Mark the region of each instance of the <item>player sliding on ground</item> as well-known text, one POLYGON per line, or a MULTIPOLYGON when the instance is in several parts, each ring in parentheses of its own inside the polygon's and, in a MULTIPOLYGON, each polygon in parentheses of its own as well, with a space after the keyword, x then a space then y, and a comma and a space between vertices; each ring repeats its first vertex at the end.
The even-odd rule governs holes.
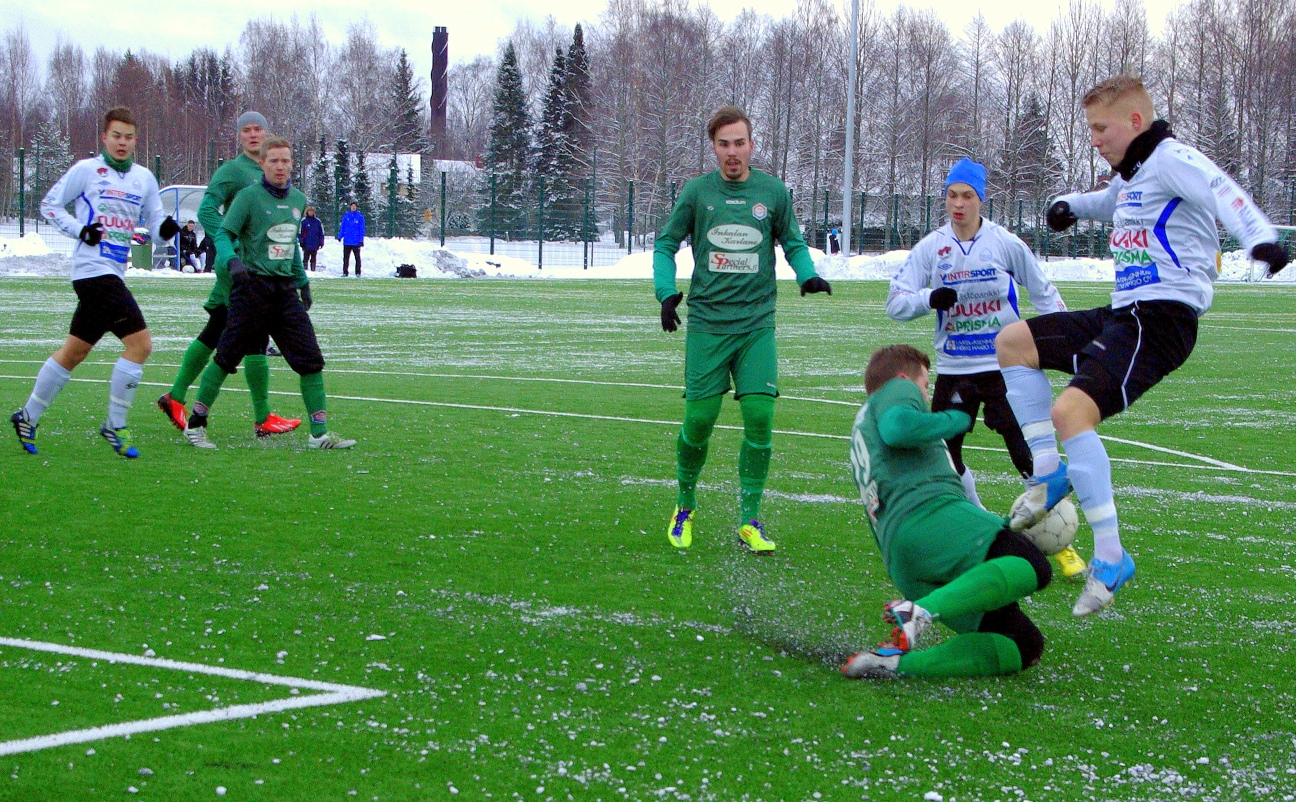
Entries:
POLYGON ((971 427, 971 417, 959 409, 931 413, 928 406, 929 359, 909 345, 890 345, 873 353, 864 374, 868 399, 855 418, 850 455, 853 474, 887 572, 905 599, 884 604, 884 619, 895 625, 890 640, 872 651, 857 653, 841 670, 851 678, 944 677, 986 676, 1018 672, 1039 662, 1045 637, 1017 605, 1018 600, 1046 586, 1051 578, 1051 566, 1042 552, 1022 535, 1007 528, 1006 521, 967 500, 962 483, 950 462, 945 441, 971 427), (916 650, 933 620, 946 625, 959 634, 925 650, 916 650))
MULTIPOLYGON (((230 287, 228 262, 235 252, 235 245, 222 225, 222 217, 238 191, 261 182, 262 172, 260 162, 261 146, 266 135, 264 115, 248 110, 237 119, 237 130, 242 151, 238 157, 221 165, 213 175, 207 187, 198 211, 199 221, 216 247, 215 264, 216 282, 204 306, 209 318, 207 324, 187 348, 172 386, 156 403, 172 423, 182 431, 186 428, 185 402, 189 388, 209 362, 228 319, 230 287)), ((271 412, 268 398, 269 368, 265 353, 250 354, 244 358, 243 369, 253 409, 255 435, 260 437, 289 432, 299 427, 300 419, 285 419, 271 412)))
POLYGON ((676 254, 683 239, 690 236, 695 264, 689 290, 686 344, 684 421, 677 442, 678 503, 666 530, 671 544, 682 549, 691 546, 698 477, 706 459, 709 440, 731 382, 742 413, 744 430, 738 461, 740 491, 739 540, 754 553, 769 554, 777 548, 760 521, 760 507, 771 455, 773 410, 778 391, 774 325, 776 293, 774 242, 780 242, 803 294, 832 291, 828 283, 817 274, 794 216, 789 191, 779 179, 750 167, 753 145, 750 120, 736 107, 723 107, 714 114, 707 128, 720 169, 687 182, 654 248, 654 284, 664 330, 673 333, 681 322, 677 310, 685 295, 676 289, 676 254))
POLYGON ((1082 218, 1113 222, 1110 242, 1115 264, 1115 288, 1110 306, 1091 310, 1056 313, 1009 325, 998 335, 996 348, 1011 407, 1031 448, 1034 464, 1025 502, 1011 524, 1017 531, 1035 524, 1073 487, 1096 540, 1086 582, 1072 613, 1081 617, 1103 610, 1135 573, 1135 563, 1120 541, 1108 454, 1096 431, 1100 422, 1122 411, 1188 359, 1197 338, 1198 318, 1210 309, 1220 250, 1216 219, 1258 260, 1268 263, 1270 276, 1285 267, 1289 256, 1266 217, 1239 186, 1199 151, 1175 140, 1165 120, 1156 120, 1151 98, 1138 78, 1122 76, 1099 83, 1082 100, 1094 147, 1117 173, 1105 190, 1059 196, 1047 211, 1048 224, 1061 232, 1082 218), (1059 370, 1075 376, 1054 402, 1044 369, 1059 370), (1059 460, 1058 436, 1070 463, 1059 460))
POLYGON ((263 178, 236 194, 224 217, 223 226, 237 244, 236 253, 228 262, 231 284, 228 321, 220 335, 214 359, 202 373, 198 394, 184 432, 187 441, 198 448, 216 448, 206 434, 209 413, 227 376, 233 374, 247 354, 264 354, 271 337, 291 368, 300 375, 301 393, 310 417, 309 447, 325 449, 348 448, 356 444, 328 431, 323 374, 324 361, 308 312, 312 304, 310 287, 302 265, 298 233, 307 198, 291 185, 292 145, 280 137, 268 137, 263 145, 263 178))
POLYGON ((72 257, 72 285, 78 300, 66 341, 41 367, 28 402, 10 417, 21 445, 29 454, 37 454, 36 435, 41 417, 71 378, 71 371, 81 364, 106 332, 112 332, 124 345, 123 355, 115 363, 111 376, 107 419, 99 433, 123 458, 139 457, 127 426, 127 415, 152 348, 150 334, 138 305, 123 281, 133 230, 141 223, 149 229, 153 241, 161 244, 173 238, 180 229, 171 217, 164 217, 155 177, 148 169, 133 163, 137 125, 129 109, 120 106, 105 113, 101 137, 103 149, 99 156, 77 162, 50 190, 41 202, 41 215, 64 234, 78 241, 72 257), (76 216, 68 214, 66 207, 75 202, 76 216))
MULTIPOLYGON (((965 157, 953 166, 945 184, 947 223, 918 242, 891 281, 886 310, 890 318, 904 322, 936 311, 934 346, 938 373, 932 393, 931 410, 961 409, 974 421, 983 403, 986 427, 1002 436, 1013 464, 1024 480, 1032 474, 1032 456, 1006 398, 1006 391, 994 350, 995 335, 1006 325, 1020 319, 1017 286, 1024 286, 1035 309, 1043 314, 1067 309, 1055 287, 1043 274, 1027 243, 980 214, 988 177, 984 166, 965 157)), ((969 500, 981 507, 973 472, 963 463, 963 431, 945 441, 969 500)), ((1070 545, 1055 556, 1066 578, 1082 575, 1085 562, 1070 545)))

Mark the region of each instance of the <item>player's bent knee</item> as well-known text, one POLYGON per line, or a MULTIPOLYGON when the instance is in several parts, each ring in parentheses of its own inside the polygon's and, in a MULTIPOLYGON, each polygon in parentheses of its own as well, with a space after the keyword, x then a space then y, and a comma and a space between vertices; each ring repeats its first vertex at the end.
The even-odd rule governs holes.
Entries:
POLYGON ((1022 668, 1026 669, 1039 663, 1045 648, 1045 636, 1034 624, 1027 619, 1029 626, 1008 636, 1016 644, 1021 655, 1022 668))
POLYGON ((285 359, 292 370, 301 376, 305 376, 322 372, 325 366, 325 362, 321 355, 313 355, 305 357, 301 357, 294 355, 291 359, 285 354, 285 359))
POLYGON ((720 413, 723 395, 719 395, 694 401, 686 401, 684 418, 682 424, 681 433, 687 443, 699 447, 708 441, 720 413))
POLYGON ((1017 321, 1006 326, 996 335, 995 342, 996 353, 1001 367, 1030 364, 1030 352, 1034 350, 1034 342, 1028 326, 1024 321, 1017 321))
POLYGON ((772 431, 775 400, 773 396, 758 394, 749 394, 743 396, 739 401, 743 417, 744 437, 752 444, 758 446, 764 446, 772 443, 772 431))

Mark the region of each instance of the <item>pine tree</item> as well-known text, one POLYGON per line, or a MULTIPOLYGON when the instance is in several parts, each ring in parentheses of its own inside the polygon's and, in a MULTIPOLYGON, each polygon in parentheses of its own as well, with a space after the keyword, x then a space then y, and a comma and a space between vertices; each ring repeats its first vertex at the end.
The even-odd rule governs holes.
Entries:
POLYGON ((573 171, 570 178, 574 197, 579 201, 580 212, 576 219, 581 240, 590 240, 598 238, 594 215, 590 214, 587 221, 584 212, 584 195, 592 174, 595 139, 591 120, 594 102, 589 59, 585 48, 582 26, 577 24, 573 33, 573 39, 567 54, 564 90, 567 97, 566 142, 573 171))
POLYGON ((398 205, 397 222, 398 236, 413 238, 418 236, 422 221, 419 185, 414 181, 413 165, 411 161, 407 166, 403 195, 398 195, 398 205))
POLYGON ((1047 196, 1053 189, 1061 172, 1060 162, 1053 153, 1053 144, 1047 133, 1047 120, 1038 96, 1031 92, 1027 97, 1023 110, 1014 125, 1005 146, 995 183, 1000 186, 1011 200, 1037 201, 1047 196))
POLYGON ((346 140, 340 139, 336 141, 336 152, 334 158, 334 177, 337 190, 336 204, 339 209, 338 222, 349 208, 349 203, 355 200, 353 196, 353 185, 350 161, 349 147, 346 140))
POLYGON ((325 230, 335 230, 337 222, 334 215, 334 200, 332 166, 333 162, 326 150, 325 139, 321 136, 319 140, 319 154, 312 168, 312 204, 316 206, 316 214, 325 230))
POLYGON ((566 136, 570 129, 567 96, 564 82, 567 72, 566 59, 561 49, 556 49, 541 116, 534 139, 536 147, 534 169, 538 202, 542 202, 544 207, 545 238, 573 239, 580 220, 573 216, 574 208, 572 194, 572 182, 573 166, 570 161, 571 151, 566 136))
POLYGON ((390 100, 393 116, 393 148, 396 153, 412 153, 422 151, 426 145, 420 114, 421 100, 415 86, 413 71, 406 52, 402 47, 392 78, 390 93, 390 100))
POLYGON ((353 198, 351 199, 358 205, 358 211, 365 217, 368 228, 372 228, 375 224, 373 196, 368 171, 366 167, 366 153, 361 150, 356 153, 356 161, 353 198))
POLYGON ((489 195, 490 175, 496 176, 496 195, 494 229, 496 236, 507 238, 525 237, 528 210, 526 174, 530 155, 529 131, 530 125, 527 103, 515 49, 509 42, 497 74, 487 153, 484 160, 486 171, 483 193, 485 197, 480 219, 480 230, 485 234, 491 225, 489 195))
POLYGON ((28 150, 29 154, 26 167, 29 181, 28 188, 37 202, 72 165, 74 161, 68 139, 63 134, 55 120, 46 120, 40 124, 28 150))

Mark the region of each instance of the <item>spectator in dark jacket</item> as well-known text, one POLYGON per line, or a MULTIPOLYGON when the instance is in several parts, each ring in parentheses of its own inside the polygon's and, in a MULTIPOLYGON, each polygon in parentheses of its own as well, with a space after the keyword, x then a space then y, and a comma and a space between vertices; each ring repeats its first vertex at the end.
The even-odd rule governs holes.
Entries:
MULTIPOLYGON (((322 224, 316 216, 314 206, 306 206, 305 215, 301 223, 299 235, 299 240, 302 251, 303 267, 313 272, 316 270, 316 259, 318 250, 322 248, 325 240, 322 224)), ((357 274, 359 271, 359 262, 357 256, 357 274)))
POLYGON ((178 269, 184 272, 202 272, 203 268, 199 252, 194 220, 188 220, 179 232, 179 258, 178 269), (192 269, 186 271, 186 265, 192 269))
POLYGON ((213 272, 216 255, 215 245, 210 235, 205 232, 204 237, 198 246, 198 251, 201 255, 202 259, 203 271, 208 273, 213 272))
POLYGON ((336 238, 342 242, 344 247, 343 276, 348 276, 350 255, 354 254, 356 266, 355 273, 358 278, 361 274, 361 259, 360 250, 363 246, 365 234, 365 218, 358 210, 356 202, 350 202, 349 211, 343 215, 336 238))

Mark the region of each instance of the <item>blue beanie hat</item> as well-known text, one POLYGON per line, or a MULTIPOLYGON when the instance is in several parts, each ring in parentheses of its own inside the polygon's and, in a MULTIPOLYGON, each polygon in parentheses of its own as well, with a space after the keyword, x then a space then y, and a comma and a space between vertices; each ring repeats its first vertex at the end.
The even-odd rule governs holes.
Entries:
POLYGON ((964 157, 952 167, 945 183, 945 190, 948 191, 949 186, 955 183, 965 183, 973 188, 980 200, 984 201, 987 175, 986 168, 981 164, 964 157))

